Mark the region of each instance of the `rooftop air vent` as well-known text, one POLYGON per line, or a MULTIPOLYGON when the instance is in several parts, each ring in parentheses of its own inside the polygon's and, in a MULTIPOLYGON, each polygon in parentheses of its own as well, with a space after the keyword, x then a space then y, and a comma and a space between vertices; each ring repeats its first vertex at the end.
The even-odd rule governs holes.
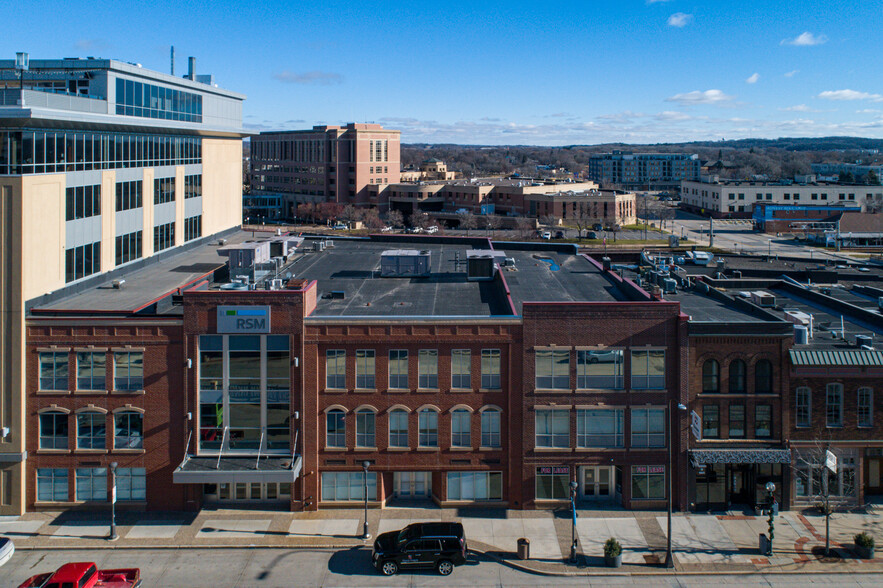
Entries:
POLYGON ((112 287, 115 289, 122 289, 125 283, 125 279, 116 279, 112 281, 112 287))

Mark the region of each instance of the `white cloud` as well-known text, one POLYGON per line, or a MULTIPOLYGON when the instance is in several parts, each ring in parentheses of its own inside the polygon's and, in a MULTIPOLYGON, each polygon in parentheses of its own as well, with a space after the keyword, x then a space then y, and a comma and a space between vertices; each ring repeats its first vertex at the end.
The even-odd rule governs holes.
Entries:
POLYGON ((749 84, 753 84, 757 83, 760 78, 759 73, 754 73, 744 81, 749 84))
POLYGON ((682 112, 674 111, 664 111, 655 115, 654 119, 661 121, 681 121, 692 120, 694 117, 682 112))
POLYGON ((816 36, 807 31, 792 39, 783 39, 780 44, 782 45, 803 46, 813 46, 826 43, 828 39, 826 35, 822 34, 816 36))
POLYGON ((805 112, 819 112, 811 108, 804 104, 798 104, 800 105, 791 106, 787 107, 780 108, 778 109, 782 111, 805 112))
POLYGON ((874 102, 883 102, 883 95, 879 94, 873 94, 865 92, 856 91, 849 89, 843 89, 845 90, 829 91, 824 91, 819 94, 818 98, 829 100, 849 101, 858 100, 868 100, 874 102))
POLYGON ((683 28, 693 20, 693 15, 679 12, 673 14, 667 19, 667 25, 679 28, 683 28))
POLYGON ((784 77, 790 78, 793 77, 798 73, 799 73, 799 70, 793 70, 789 72, 785 72, 784 77))
POLYGON ((686 93, 677 94, 665 100, 668 102, 676 102, 684 105, 707 104, 719 104, 731 101, 735 97, 726 94, 720 90, 716 89, 712 89, 704 91, 694 91, 686 93))
POLYGON ((285 83, 304 84, 330 85, 342 83, 343 79, 342 75, 332 72, 312 71, 301 73, 296 73, 286 70, 279 73, 275 73, 272 77, 277 80, 285 83))
POLYGON ((883 113, 883 111, 882 111, 878 109, 862 109, 855 112, 858 114, 874 114, 883 113))

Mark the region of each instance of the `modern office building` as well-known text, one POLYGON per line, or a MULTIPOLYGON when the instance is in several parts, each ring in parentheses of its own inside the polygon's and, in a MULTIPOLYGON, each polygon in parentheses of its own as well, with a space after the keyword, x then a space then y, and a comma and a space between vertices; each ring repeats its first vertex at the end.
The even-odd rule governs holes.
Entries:
POLYGON ((617 151, 611 153, 597 154, 590 156, 588 171, 588 178, 605 188, 618 188, 628 190, 654 190, 677 189, 681 181, 699 180, 701 164, 698 155, 679 153, 637 153, 617 151))
POLYGON ((370 198, 367 188, 371 184, 399 183, 400 168, 400 131, 386 129, 376 124, 351 123, 344 126, 315 126, 310 130, 265 132, 251 138, 250 183, 253 191, 279 193, 285 195, 286 217, 293 218, 298 204, 308 203, 335 202, 344 205, 377 206, 370 198))
MULTIPOLYGON (((6 433, 0 440, 0 514, 23 513, 35 456, 27 447, 28 434, 38 434, 25 410, 27 371, 38 369, 35 357, 26 355, 27 317, 34 307, 82 291, 108 287, 124 274, 237 227, 241 222, 242 95, 216 87, 209 76, 195 76, 193 59, 185 79, 151 71, 136 64, 107 59, 30 60, 22 53, 17 60, 0 60, 0 302, 2 309, 0 327, 0 424, 6 433)), ((69 374, 72 382, 105 369, 105 363, 64 362, 50 335, 44 353, 60 355, 52 371, 57 385, 69 374)), ((132 374, 144 369, 139 359, 128 364, 132 374)), ((144 345, 145 338, 133 335, 131 345, 144 345)), ((105 308, 106 315, 114 315, 114 308, 105 308)), ((100 334, 94 343, 105 345, 100 334)))
POLYGON ((878 182, 883 178, 883 164, 877 163, 865 165, 861 164, 839 163, 811 163, 811 172, 825 176, 842 175, 848 173, 852 175, 857 182, 865 182, 869 173, 872 172, 876 175, 878 182))

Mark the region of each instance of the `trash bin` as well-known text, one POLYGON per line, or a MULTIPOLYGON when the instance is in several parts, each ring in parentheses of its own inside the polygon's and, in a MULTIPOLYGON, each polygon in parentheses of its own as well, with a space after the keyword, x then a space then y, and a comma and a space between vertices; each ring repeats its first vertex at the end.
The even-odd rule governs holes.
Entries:
POLYGON ((526 560, 530 558, 530 541, 526 538, 519 538, 517 541, 517 557, 522 560, 526 560))
POLYGON ((769 556, 772 555, 771 550, 771 546, 770 542, 767 537, 765 533, 759 533, 759 551, 761 555, 769 556))

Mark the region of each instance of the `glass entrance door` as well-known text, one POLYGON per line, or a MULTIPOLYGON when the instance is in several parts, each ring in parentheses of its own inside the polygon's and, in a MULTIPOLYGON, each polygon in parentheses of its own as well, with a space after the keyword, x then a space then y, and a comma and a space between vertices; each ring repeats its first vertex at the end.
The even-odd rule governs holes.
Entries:
POLYGON ((395 472, 394 477, 395 495, 400 498, 425 498, 429 496, 429 472, 395 472))
POLYGON ((609 500, 612 496, 612 468, 608 466, 583 466, 582 471, 581 490, 583 499, 588 500, 609 500))

